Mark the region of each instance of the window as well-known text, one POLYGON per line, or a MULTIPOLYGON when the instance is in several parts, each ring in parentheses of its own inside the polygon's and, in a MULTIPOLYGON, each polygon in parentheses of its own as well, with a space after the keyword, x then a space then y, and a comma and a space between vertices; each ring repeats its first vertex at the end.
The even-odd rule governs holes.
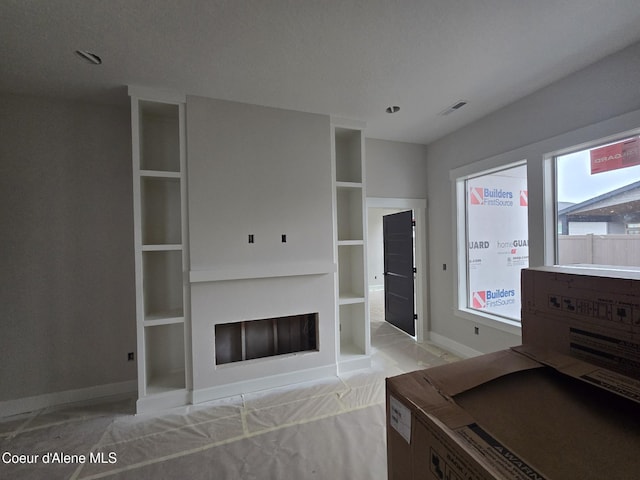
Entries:
POLYGON ((520 269, 528 267, 529 260, 528 237, 528 199, 526 162, 515 164, 461 178, 457 180, 458 200, 458 290, 459 309, 500 320, 520 322, 520 269))
POLYGON ((581 264, 591 264, 621 266, 640 266, 640 159, 640 137, 636 133, 623 135, 613 142, 594 142, 588 147, 569 153, 555 156, 555 209, 557 224, 555 263, 560 265, 581 264))

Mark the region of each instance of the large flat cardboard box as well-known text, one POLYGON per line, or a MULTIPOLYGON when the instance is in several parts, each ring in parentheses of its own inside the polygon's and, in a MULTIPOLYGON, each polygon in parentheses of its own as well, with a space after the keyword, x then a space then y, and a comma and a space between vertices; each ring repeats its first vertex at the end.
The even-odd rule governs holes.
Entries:
POLYGON ((563 315, 549 308, 549 297, 574 298, 606 303, 612 312, 628 307, 632 316, 637 304, 640 279, 617 277, 607 273, 598 280, 584 273, 550 271, 528 274, 527 292, 523 289, 523 324, 544 319, 542 324, 531 328, 522 346, 438 367, 414 372, 387 379, 387 428, 388 474, 390 480, 427 479, 449 480, 496 479, 520 480, 529 479, 640 479, 640 379, 635 368, 628 367, 639 354, 634 320, 620 322, 627 326, 610 330, 600 317, 583 318, 582 314, 563 315), (620 357, 614 363, 575 352, 574 328, 597 340, 588 347, 601 352, 598 356, 620 357), (617 347, 612 347, 610 338, 616 338, 617 347), (525 301, 530 309, 525 319, 525 301))
POLYGON ((640 405, 626 396, 640 398, 640 382, 625 377, 619 387, 627 395, 621 396, 582 378, 590 376, 606 378, 609 385, 615 381, 604 370, 566 356, 557 355, 550 359, 562 367, 554 368, 534 359, 536 353, 523 348, 519 350, 507 350, 447 365, 387 379, 387 418, 388 478, 392 480, 425 479, 451 480, 492 479, 595 479, 640 479, 640 405))

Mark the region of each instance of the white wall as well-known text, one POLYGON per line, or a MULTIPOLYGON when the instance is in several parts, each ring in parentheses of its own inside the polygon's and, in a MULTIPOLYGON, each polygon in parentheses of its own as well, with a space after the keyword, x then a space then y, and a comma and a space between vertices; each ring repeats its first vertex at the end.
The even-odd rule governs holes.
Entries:
POLYGON ((189 96, 187 100, 187 130, 189 197, 189 223, 191 270, 195 272, 228 272, 233 275, 245 272, 262 278, 200 282, 192 285, 192 317, 195 396, 200 399, 235 392, 233 384, 239 382, 257 382, 270 376, 276 381, 288 380, 283 375, 297 371, 330 367, 336 372, 336 335, 334 273, 288 276, 273 278, 289 268, 304 271, 305 265, 334 265, 330 117, 232 102, 189 96), (315 312, 319 314, 319 352, 215 367, 213 333, 216 324, 315 312), (255 244, 248 244, 248 234, 254 234, 255 244), (287 243, 281 243, 281 234, 287 234, 287 243))
POLYGON ((136 378, 136 362, 127 362, 127 353, 136 351, 134 282, 130 111, 125 108, 2 94, 0 98, 0 159, 0 223, 2 227, 2 274, 0 282, 0 349, 2 360, 0 371, 0 401, 86 388, 97 385, 131 381, 136 378))
POLYGON ((427 194, 425 179, 427 174, 426 149, 424 145, 373 139, 366 139, 365 149, 366 161, 366 185, 368 197, 404 198, 425 199, 427 194))
POLYGON ((187 121, 191 266, 194 270, 216 268, 227 265, 237 266, 307 261, 332 261, 333 241, 329 117, 320 115, 308 114, 239 103, 189 96, 187 103, 187 121), (255 243, 249 246, 247 238, 249 234, 255 235, 255 243), (287 234, 287 244, 281 244, 281 234, 287 234))
POLYGON ((636 44, 500 110, 428 146, 427 176, 428 194, 430 285, 430 309, 431 331, 442 338, 449 339, 481 352, 488 352, 519 343, 519 335, 484 325, 480 326, 480 335, 474 335, 473 328, 478 323, 454 315, 454 269, 455 241, 452 237, 455 215, 452 199, 452 183, 449 178, 451 169, 480 162, 485 166, 494 166, 524 159, 528 160, 530 266, 542 265, 545 260, 543 154, 640 126, 640 120, 636 110, 640 109, 640 44, 636 44), (441 267, 447 263, 446 271, 441 267))

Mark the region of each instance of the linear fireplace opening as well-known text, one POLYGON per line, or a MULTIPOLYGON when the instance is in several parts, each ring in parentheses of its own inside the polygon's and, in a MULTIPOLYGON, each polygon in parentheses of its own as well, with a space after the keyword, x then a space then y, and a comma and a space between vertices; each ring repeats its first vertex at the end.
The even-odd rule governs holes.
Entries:
POLYGON ((294 353, 318 350, 318 312, 288 316, 244 321, 215 325, 215 359, 217 365, 294 353))

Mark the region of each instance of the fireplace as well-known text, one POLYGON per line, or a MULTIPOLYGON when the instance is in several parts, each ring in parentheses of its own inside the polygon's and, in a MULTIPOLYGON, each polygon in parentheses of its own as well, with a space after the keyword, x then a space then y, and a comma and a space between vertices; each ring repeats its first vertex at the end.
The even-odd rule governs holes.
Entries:
POLYGON ((217 365, 288 354, 318 350, 318 312, 287 316, 220 324, 215 326, 215 359, 217 365))
MULTIPOLYGON (((206 281, 196 281, 191 284, 192 345, 193 365, 193 404, 201 402, 294 383, 337 375, 335 301, 334 272, 301 274, 296 270, 293 275, 206 281)), ((283 270, 274 270, 276 275, 283 270)))

